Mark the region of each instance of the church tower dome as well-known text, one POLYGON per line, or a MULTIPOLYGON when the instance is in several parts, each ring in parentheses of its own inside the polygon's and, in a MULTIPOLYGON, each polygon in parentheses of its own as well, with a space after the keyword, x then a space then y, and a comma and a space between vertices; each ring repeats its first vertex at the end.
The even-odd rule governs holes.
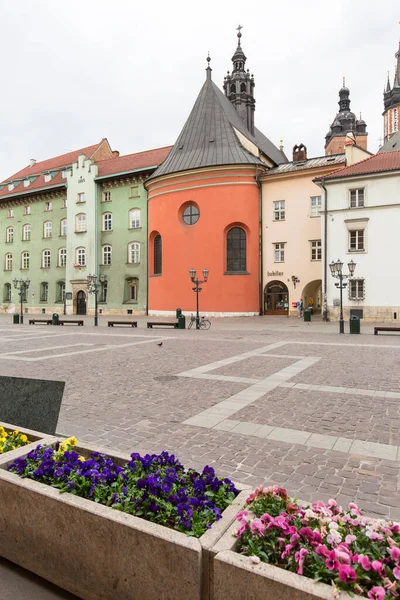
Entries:
POLYGON ((400 105, 400 41, 399 44, 399 48, 395 55, 396 61, 395 73, 392 87, 390 83, 389 74, 388 75, 387 83, 384 90, 384 110, 383 114, 384 118, 384 140, 385 142, 390 139, 393 135, 399 131, 400 105))

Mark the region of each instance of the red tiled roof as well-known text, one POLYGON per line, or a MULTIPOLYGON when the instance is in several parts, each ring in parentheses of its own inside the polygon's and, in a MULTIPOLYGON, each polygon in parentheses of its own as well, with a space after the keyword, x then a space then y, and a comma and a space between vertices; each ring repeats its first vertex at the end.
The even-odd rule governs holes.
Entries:
POLYGON ((62 177, 62 173, 60 170, 50 181, 46 182, 44 179, 44 174, 40 174, 35 180, 30 183, 30 185, 25 187, 22 181, 15 185, 14 189, 10 191, 7 183, 0 191, 0 199, 4 197, 16 196, 20 194, 29 194, 40 189, 45 188, 52 188, 58 185, 66 185, 66 179, 62 177))
POLYGON ((126 155, 104 160, 98 163, 98 177, 103 177, 109 175, 115 175, 121 173, 126 173, 135 170, 158 166, 165 160, 173 146, 164 147, 142 152, 126 155))
POLYGON ((94 145, 67 153, 56 157, 35 163, 32 167, 28 166, 3 181, 11 181, 17 179, 39 174, 48 171, 68 166, 77 161, 79 155, 84 154, 86 158, 90 158, 104 141, 104 139, 95 145, 94 145))
POLYGON ((326 180, 345 177, 391 171, 400 170, 400 149, 399 151, 380 153, 374 155, 360 162, 354 164, 350 166, 334 172, 323 178, 326 180))

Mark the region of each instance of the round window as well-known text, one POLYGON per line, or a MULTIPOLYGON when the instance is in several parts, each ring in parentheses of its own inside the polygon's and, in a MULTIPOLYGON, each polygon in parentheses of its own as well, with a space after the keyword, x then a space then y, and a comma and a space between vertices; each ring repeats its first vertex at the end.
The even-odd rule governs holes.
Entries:
POLYGON ((191 225, 195 224, 199 219, 200 214, 197 206, 193 204, 191 204, 187 206, 183 212, 183 219, 186 224, 191 225))

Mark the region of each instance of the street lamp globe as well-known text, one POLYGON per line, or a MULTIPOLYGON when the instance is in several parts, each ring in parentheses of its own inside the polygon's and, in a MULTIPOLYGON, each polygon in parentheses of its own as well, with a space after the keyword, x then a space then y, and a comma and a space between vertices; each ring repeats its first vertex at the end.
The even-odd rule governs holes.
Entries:
POLYGON ((338 272, 342 272, 343 267, 343 263, 339 258, 336 263, 336 271, 338 272))
POLYGON ((332 276, 335 276, 336 270, 336 264, 333 260, 329 265, 331 272, 332 276))
POLYGON ((205 268, 204 270, 203 268, 203 276, 205 280, 206 281, 207 281, 209 273, 209 270, 205 268))
POLYGON ((348 267, 350 275, 351 276, 353 276, 356 266, 356 263, 352 260, 348 263, 348 267))
POLYGON ((193 268, 189 270, 190 277, 192 281, 195 279, 196 275, 196 270, 193 268))

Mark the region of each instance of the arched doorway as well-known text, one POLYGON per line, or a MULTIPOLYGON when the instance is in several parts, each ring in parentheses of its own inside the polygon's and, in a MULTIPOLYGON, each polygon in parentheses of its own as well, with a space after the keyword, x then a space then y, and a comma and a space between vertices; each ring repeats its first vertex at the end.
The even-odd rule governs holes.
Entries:
POLYGON ((287 315, 289 307, 288 300, 288 288, 283 282, 277 281, 272 281, 265 286, 264 295, 264 314, 269 315, 287 315))
POLYGON ((308 283, 303 289, 302 296, 303 304, 304 308, 312 307, 313 314, 317 314, 321 313, 322 301, 322 280, 315 280, 308 283))
POLYGON ((83 290, 79 290, 77 294, 77 315, 86 315, 86 294, 83 290))

